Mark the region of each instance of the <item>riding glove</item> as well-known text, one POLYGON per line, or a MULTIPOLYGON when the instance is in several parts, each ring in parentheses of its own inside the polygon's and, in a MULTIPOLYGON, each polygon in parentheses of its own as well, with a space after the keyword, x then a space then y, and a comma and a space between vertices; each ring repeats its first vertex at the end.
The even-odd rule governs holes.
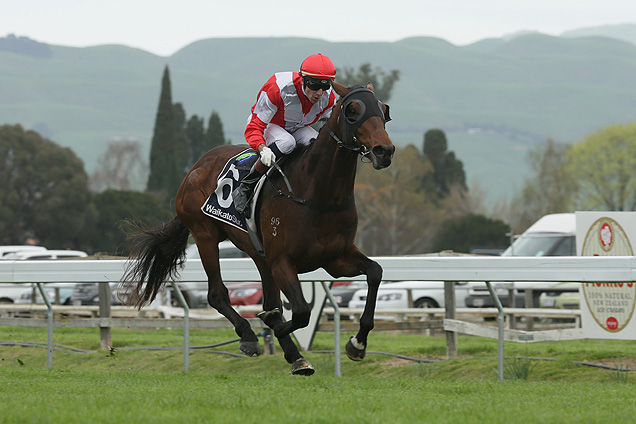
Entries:
POLYGON ((261 151, 260 154, 260 158, 262 163, 268 167, 270 167, 272 164, 276 159, 275 155, 271 149, 265 146, 261 151))

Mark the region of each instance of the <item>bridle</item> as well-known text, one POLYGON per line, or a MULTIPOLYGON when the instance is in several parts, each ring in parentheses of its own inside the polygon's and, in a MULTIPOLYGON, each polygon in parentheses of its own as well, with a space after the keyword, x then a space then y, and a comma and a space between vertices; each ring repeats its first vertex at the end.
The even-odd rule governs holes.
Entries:
POLYGON ((363 160, 372 152, 356 138, 357 131, 365 121, 374 116, 379 116, 382 120, 384 124, 391 120, 389 113, 389 106, 385 104, 385 109, 382 108, 383 104, 378 100, 372 90, 359 86, 355 86, 340 100, 340 110, 337 118, 336 125, 340 124, 341 132, 341 138, 339 138, 329 126, 325 125, 328 133, 336 142, 338 146, 344 148, 360 155, 363 160), (346 109, 353 103, 359 104, 360 109, 360 113, 354 118, 346 116, 346 109))

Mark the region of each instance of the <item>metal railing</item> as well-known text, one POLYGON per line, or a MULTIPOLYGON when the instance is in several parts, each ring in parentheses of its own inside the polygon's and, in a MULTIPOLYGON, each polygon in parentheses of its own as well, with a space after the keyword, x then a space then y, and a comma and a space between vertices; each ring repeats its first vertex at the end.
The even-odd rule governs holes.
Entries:
MULTIPOLYGON (((418 257, 382 257, 374 258, 384 269, 383 280, 388 281, 425 281, 444 281, 449 283, 446 287, 452 287, 452 282, 461 281, 499 282, 506 281, 546 282, 636 282, 636 257, 454 257, 422 256, 418 257)), ((47 260, 43 261, 0 261, 0 282, 18 283, 67 282, 92 282, 105 283, 119 281, 125 270, 125 260, 75 260, 61 261, 47 260)), ((248 259, 223 259, 220 264, 223 281, 260 281, 260 277, 252 261, 248 259)), ((207 282, 200 260, 189 260, 181 273, 181 281, 207 282)), ((333 281, 332 277, 323 270, 318 270, 298 276, 301 281, 324 282, 333 281)), ((503 319, 498 320, 499 342, 498 369, 503 380, 503 319)), ((453 320, 455 308, 454 303, 446 302, 447 320, 453 320)), ((184 368, 187 369, 188 341, 184 339, 184 368)), ((337 350, 340 343, 339 325, 335 326, 335 342, 337 350)), ((449 330, 447 334, 447 346, 457 334, 449 330)), ((336 370, 340 369, 340 355, 336 354, 336 370)), ((365 280, 365 275, 346 280, 365 280)), ((49 339, 52 340, 52 325, 49 325, 49 339)), ((498 308, 498 314, 503 317, 504 309, 498 308)), ((52 318, 52 308, 49 303, 49 314, 52 318)), ((39 285, 42 296, 46 295, 39 285)), ((183 316, 190 316, 185 311, 183 316)))

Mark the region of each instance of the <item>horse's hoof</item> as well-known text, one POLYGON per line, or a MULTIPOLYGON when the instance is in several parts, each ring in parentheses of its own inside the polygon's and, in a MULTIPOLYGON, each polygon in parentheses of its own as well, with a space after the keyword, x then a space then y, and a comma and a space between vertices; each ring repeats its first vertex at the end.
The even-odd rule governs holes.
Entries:
POLYGON ((252 357, 260 356, 262 353, 262 351, 258 341, 241 341, 239 345, 239 350, 246 355, 252 357))
POLYGON ((366 352, 366 348, 355 340, 352 336, 347 343, 345 348, 348 358, 354 361, 360 361, 364 359, 366 352), (361 346, 357 348, 355 345, 361 346))
POLYGON ((314 374, 315 370, 313 366, 304 358, 298 358, 292 365, 292 375, 302 375, 309 376, 314 374))

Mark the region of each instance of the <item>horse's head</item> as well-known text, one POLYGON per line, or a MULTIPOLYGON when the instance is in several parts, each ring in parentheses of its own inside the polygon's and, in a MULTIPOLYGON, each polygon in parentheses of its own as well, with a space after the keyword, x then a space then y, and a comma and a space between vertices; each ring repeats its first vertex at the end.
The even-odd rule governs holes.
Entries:
POLYGON ((364 157, 370 157, 375 169, 381 169, 390 166, 395 151, 395 147, 389 137, 385 129, 385 123, 390 120, 388 106, 379 101, 373 92, 373 86, 369 83, 366 88, 357 86, 349 88, 334 82, 333 87, 337 94, 341 96, 332 117, 335 121, 334 125, 340 134, 340 138, 331 132, 331 136, 343 147, 359 153, 364 157))

